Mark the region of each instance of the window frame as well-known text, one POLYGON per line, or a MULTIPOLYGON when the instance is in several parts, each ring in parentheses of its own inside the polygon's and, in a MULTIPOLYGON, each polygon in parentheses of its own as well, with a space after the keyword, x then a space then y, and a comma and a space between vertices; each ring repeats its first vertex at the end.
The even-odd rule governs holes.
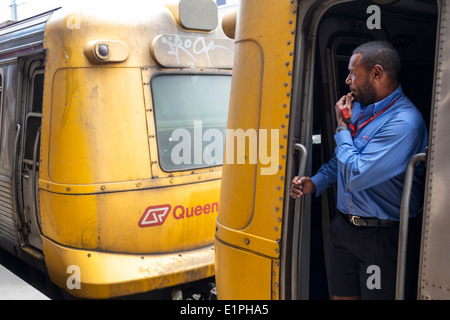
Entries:
MULTIPOLYGON (((231 82, 231 72, 225 72, 221 69, 219 73, 215 72, 199 72, 198 70, 194 70, 191 72, 160 72, 152 74, 149 82, 154 120, 154 125, 155 133, 154 138, 156 141, 156 150, 159 164, 159 168, 162 172, 167 173, 171 176, 174 173, 184 173, 188 172, 193 174, 200 170, 210 170, 214 168, 222 168, 223 162, 220 164, 211 164, 197 165, 193 163, 188 167, 183 164, 179 165, 184 167, 177 169, 165 168, 161 160, 160 143, 158 137, 158 121, 155 109, 156 106, 155 103, 154 89, 152 84, 154 80, 159 77, 176 76, 211 76, 230 77, 231 82)), ((224 143, 224 148, 223 153, 225 150, 225 140, 224 143)), ((230 92, 231 90, 231 83, 230 81, 230 92)), ((225 125, 225 132, 227 127, 225 125)), ((202 147, 202 152, 204 149, 202 147)))

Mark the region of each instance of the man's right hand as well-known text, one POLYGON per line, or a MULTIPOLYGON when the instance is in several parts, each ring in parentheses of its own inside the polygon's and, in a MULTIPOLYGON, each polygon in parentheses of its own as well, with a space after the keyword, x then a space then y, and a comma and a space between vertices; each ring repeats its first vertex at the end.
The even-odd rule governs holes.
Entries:
POLYGON ((310 193, 315 190, 315 185, 313 181, 312 181, 310 177, 303 177, 299 179, 298 178, 296 175, 292 181, 290 191, 290 195, 293 199, 298 198, 303 195, 306 194, 310 193))
POLYGON ((337 124, 338 127, 347 127, 347 124, 343 115, 342 109, 346 109, 347 113, 351 120, 352 115, 353 101, 353 97, 351 93, 347 93, 349 94, 345 95, 336 103, 335 108, 337 124))

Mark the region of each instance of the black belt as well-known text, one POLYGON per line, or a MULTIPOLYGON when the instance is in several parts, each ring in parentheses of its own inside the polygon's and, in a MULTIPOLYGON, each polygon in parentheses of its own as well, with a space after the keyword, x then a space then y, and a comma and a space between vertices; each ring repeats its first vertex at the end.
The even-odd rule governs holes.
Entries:
POLYGON ((394 226, 398 224, 398 221, 387 219, 379 219, 375 217, 361 217, 349 214, 345 214, 339 211, 340 215, 341 213, 345 219, 351 224, 355 226, 362 227, 390 227, 394 226))

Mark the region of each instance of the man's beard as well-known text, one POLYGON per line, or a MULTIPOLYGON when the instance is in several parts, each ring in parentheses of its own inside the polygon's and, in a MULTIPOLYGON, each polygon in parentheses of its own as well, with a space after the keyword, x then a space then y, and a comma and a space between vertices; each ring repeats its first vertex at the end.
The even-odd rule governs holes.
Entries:
POLYGON ((366 81, 362 86, 355 98, 355 100, 361 104, 362 105, 367 106, 372 104, 376 102, 376 92, 374 86, 369 83, 369 81, 366 81))

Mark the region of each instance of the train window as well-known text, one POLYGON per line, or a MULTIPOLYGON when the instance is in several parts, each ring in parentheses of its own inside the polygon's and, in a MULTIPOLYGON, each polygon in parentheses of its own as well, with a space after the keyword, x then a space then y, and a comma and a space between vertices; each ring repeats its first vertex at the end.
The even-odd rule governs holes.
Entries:
POLYGON ((33 87, 32 108, 32 112, 39 113, 43 112, 42 111, 43 96, 44 82, 44 73, 38 73, 34 76, 33 87))
POLYGON ((159 160, 162 169, 166 171, 179 171, 211 166, 222 165, 226 131, 231 80, 231 75, 173 75, 160 75, 153 78, 151 83, 155 115, 159 160))
MULTIPOLYGON (((41 117, 33 114, 29 114, 26 121, 26 139, 24 153, 24 162, 29 162, 27 163, 33 164, 32 160, 33 160, 35 140, 41 125, 41 117)), ((40 148, 36 148, 36 160, 37 166, 39 162, 40 148)))
POLYGON ((36 137, 40 128, 41 124, 41 117, 43 101, 44 77, 43 70, 38 70, 33 76, 31 87, 31 96, 30 105, 31 111, 27 115, 26 119, 25 132, 24 159, 23 161, 33 165, 33 157, 35 156, 37 164, 38 166, 39 160, 39 148, 36 148, 36 155, 33 154, 35 149, 36 137))

